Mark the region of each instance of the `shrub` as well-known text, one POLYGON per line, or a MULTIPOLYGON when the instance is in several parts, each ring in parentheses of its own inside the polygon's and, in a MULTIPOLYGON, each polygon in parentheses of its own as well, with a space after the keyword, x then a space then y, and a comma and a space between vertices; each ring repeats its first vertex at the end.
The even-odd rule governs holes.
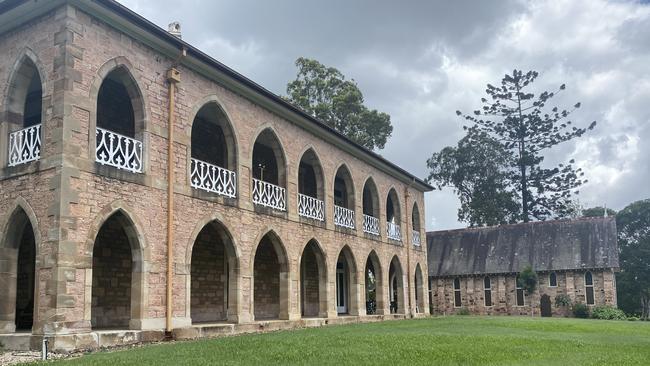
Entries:
POLYGON ((462 307, 457 311, 456 315, 470 315, 470 312, 468 308, 464 307, 462 307))
POLYGON ((536 273, 529 264, 524 268, 522 272, 519 273, 518 280, 517 284, 523 288, 528 295, 533 294, 537 286, 538 278, 536 273))
POLYGON ((623 311, 617 308, 607 305, 602 306, 598 306, 593 309, 591 315, 594 319, 613 320, 625 320, 628 318, 623 311))
POLYGON ((626 319, 629 321, 638 321, 639 319, 639 318, 635 316, 631 316, 626 319))
POLYGON ((572 310, 575 318, 589 318, 589 310, 588 306, 582 303, 575 303, 573 306, 572 310))
POLYGON ((558 307, 569 307, 572 305, 572 301, 570 297, 566 294, 560 294, 555 297, 555 306, 558 307))

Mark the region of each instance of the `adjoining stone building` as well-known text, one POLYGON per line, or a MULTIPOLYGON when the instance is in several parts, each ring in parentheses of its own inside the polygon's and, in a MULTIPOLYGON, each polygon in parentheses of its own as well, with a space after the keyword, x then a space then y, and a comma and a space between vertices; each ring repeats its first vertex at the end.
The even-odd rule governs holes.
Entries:
POLYGON ((0 2, 0 172, 0 342, 10 348, 37 347, 44 336, 56 351, 163 338, 165 331, 179 338, 244 331, 412 316, 428 313, 426 248, 419 243, 424 233, 424 193, 432 187, 376 154, 361 147, 275 95, 181 40, 175 24, 172 35, 112 0, 7 0, 0 2))
POLYGON ((531 315, 556 316, 566 316, 566 308, 556 306, 555 297, 560 294, 567 294, 572 301, 589 305, 617 305, 615 274, 619 267, 615 218, 586 218, 575 220, 566 220, 526 223, 493 227, 427 232, 429 271, 429 300, 434 314, 453 314, 464 308, 475 314, 531 315), (531 266, 539 276, 537 290, 529 296, 517 283, 517 276, 527 266, 531 266))

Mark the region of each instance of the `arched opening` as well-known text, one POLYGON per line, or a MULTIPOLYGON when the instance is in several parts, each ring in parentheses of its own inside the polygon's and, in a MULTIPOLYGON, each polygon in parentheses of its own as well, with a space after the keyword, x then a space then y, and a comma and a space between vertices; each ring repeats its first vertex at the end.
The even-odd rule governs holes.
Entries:
POLYGON ((364 184, 362 201, 363 199, 363 210, 364 218, 363 222, 364 228, 364 232, 379 236, 379 198, 376 186, 372 178, 368 178, 364 184))
POLYGON ((350 314, 354 315, 358 313, 356 297, 357 297, 356 289, 357 285, 356 264, 351 250, 346 244, 341 251, 337 259, 336 268, 336 296, 337 314, 350 314))
POLYGON ((270 319, 288 319, 288 266, 286 254, 281 242, 277 236, 272 232, 267 234, 261 239, 255 252, 253 280, 254 284, 253 296, 254 304, 254 318, 257 320, 270 319))
POLYGON ((394 188, 391 188, 388 194, 386 201, 386 209, 387 231, 388 238, 397 241, 401 240, 401 231, 400 226, 401 218, 400 207, 398 198, 397 193, 394 188))
POLYGON ((414 280, 415 299, 416 309, 416 313, 421 313, 425 311, 425 296, 424 298, 425 291, 422 272, 419 264, 416 265, 414 280))
POLYGON ((313 149, 309 148, 302 156, 299 164, 298 175, 298 188, 299 192, 298 199, 298 212, 300 216, 322 221, 325 219, 324 198, 324 178, 322 168, 319 160, 313 149))
POLYGON ((333 191, 335 208, 334 206, 334 221, 336 226, 353 229, 355 228, 355 215, 354 186, 352 178, 347 166, 341 165, 338 169, 335 176, 333 191))
POLYGON ((142 172, 143 165, 142 152, 142 141, 144 114, 144 110, 140 91, 131 75, 125 67, 119 66, 108 73, 102 82, 98 92, 96 114, 96 160, 100 163, 133 172, 142 172))
POLYGON ((43 90, 41 77, 35 64, 29 57, 24 56, 13 76, 9 86, 6 104, 6 120, 8 124, 9 140, 9 147, 8 166, 14 166, 39 159, 41 150, 41 131, 43 90))
POLYGON ((594 286, 593 277, 592 272, 588 271, 587 271, 584 276, 585 284, 585 290, 586 304, 589 305, 595 305, 594 286))
POLYGON ((379 259, 374 249, 369 255, 366 262, 365 271, 365 290, 366 310, 366 314, 370 315, 377 314, 384 314, 384 299, 382 269, 379 259))
POLYGON ((139 311, 142 287, 139 281, 142 270, 142 254, 134 226, 130 219, 121 211, 117 211, 104 222, 98 232, 94 241, 92 263, 92 276, 91 325, 92 329, 121 328, 129 328, 131 320, 135 320, 139 311))
POLYGON ((273 131, 269 127, 259 134, 253 146, 252 163, 251 168, 253 172, 253 202, 258 205, 268 207, 282 211, 286 211, 286 182, 285 157, 279 140, 273 131))
POLYGON ((192 249, 190 267, 191 282, 190 287, 190 315, 193 323, 228 321, 228 316, 233 313, 236 301, 236 291, 238 263, 234 246, 230 235, 225 227, 217 221, 213 221, 204 226, 196 238, 192 249))
POLYGON ((36 244, 34 228, 30 219, 22 208, 17 208, 11 216, 7 228, 7 235, 0 249, 0 264, 4 263, 4 270, 0 270, 0 283, 7 284, 0 299, 0 330, 17 331, 30 331, 34 323, 36 268, 36 244))
POLYGON ((304 317, 327 317, 327 305, 326 288, 327 282, 326 267, 324 255, 318 244, 315 240, 311 240, 304 248, 300 261, 300 281, 301 315, 304 317))
POLYGON ((216 102, 209 102, 201 107, 193 121, 191 135, 191 171, 190 180, 192 187, 231 197, 236 197, 236 175, 235 171, 237 166, 236 159, 237 155, 235 145, 236 143, 229 120, 224 112, 216 102))
POLYGON ((403 282, 403 274, 400 262, 396 255, 394 256, 390 263, 389 272, 389 281, 390 311, 393 315, 397 313, 401 314, 405 313, 404 291, 403 282))
POLYGON ((418 206, 415 202, 412 209, 412 215, 411 219, 412 225, 412 241, 415 246, 421 246, 421 235, 420 216, 418 206))

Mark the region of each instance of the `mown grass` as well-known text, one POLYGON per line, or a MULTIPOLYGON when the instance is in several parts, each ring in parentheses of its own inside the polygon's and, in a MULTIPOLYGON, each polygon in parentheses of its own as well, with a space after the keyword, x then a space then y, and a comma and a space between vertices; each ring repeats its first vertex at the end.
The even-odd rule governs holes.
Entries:
POLYGON ((229 337, 216 339, 153 345, 122 351, 92 353, 79 358, 52 362, 57 365, 157 365, 420 365, 642 365, 650 365, 650 322, 606 321, 570 319, 548 319, 517 317, 485 317, 451 316, 435 318, 337 326, 229 337))

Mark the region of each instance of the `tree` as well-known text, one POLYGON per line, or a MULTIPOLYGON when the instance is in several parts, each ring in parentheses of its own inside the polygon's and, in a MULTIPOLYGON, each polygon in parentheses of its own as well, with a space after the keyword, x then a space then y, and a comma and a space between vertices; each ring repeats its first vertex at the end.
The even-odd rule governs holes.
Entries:
POLYGON ((332 128, 338 131, 357 143, 371 150, 375 149, 383 149, 392 132, 393 128, 388 114, 367 108, 364 104, 363 95, 354 80, 346 80, 344 75, 334 67, 327 67, 316 60, 301 57, 297 59, 295 63, 298 68, 296 80, 287 84, 288 101, 294 104, 332 128))
POLYGON ((618 235, 620 273, 616 275, 618 306, 628 314, 638 314, 645 319, 650 318, 650 198, 632 203, 619 212, 616 216, 618 235))
MULTIPOLYGON (((547 106, 552 98, 559 92, 566 89, 563 83, 556 92, 545 91, 537 95, 526 91, 539 75, 536 71, 523 72, 515 69, 511 75, 505 75, 498 87, 488 84, 486 91, 488 98, 481 98, 483 106, 471 115, 455 112, 470 124, 463 127, 468 135, 483 134, 499 144, 504 155, 503 161, 507 162, 507 166, 500 166, 504 179, 503 192, 511 197, 517 197, 520 202, 517 210, 511 211, 511 215, 518 215, 522 221, 527 222, 532 219, 543 220, 552 217, 565 217, 574 214, 574 206, 571 196, 578 193, 578 187, 585 182, 581 169, 573 167, 574 161, 548 168, 542 167, 545 151, 559 144, 581 136, 596 125, 595 120, 586 128, 576 128, 567 118, 576 109, 580 107, 580 103, 576 103, 570 111, 547 106)), ((437 183, 446 183, 433 175, 432 180, 437 183)), ((486 145, 480 145, 476 149, 484 149, 486 145)), ((468 205, 467 210, 476 209, 468 205)), ((459 185, 453 185, 460 192, 459 185)))
MULTIPOLYGON (((584 209, 582 211, 582 216, 585 217, 604 217, 605 215, 605 208, 600 206, 584 209)), ((616 211, 609 208, 606 209, 607 213, 607 216, 616 216, 616 211)))
POLYGON ((470 226, 496 225, 516 222, 519 215, 515 214, 518 208, 516 193, 507 190, 507 170, 509 166, 508 156, 499 142, 482 133, 475 132, 469 134, 459 141, 457 147, 447 147, 432 156, 427 162, 430 172, 428 180, 435 183, 440 190, 444 186, 454 186, 461 202, 461 206, 458 211, 458 216, 461 221, 468 222, 470 226))
POLYGON ((525 290, 527 295, 532 295, 536 289, 538 281, 538 277, 536 273, 529 264, 519 273, 518 280, 518 285, 525 290))

